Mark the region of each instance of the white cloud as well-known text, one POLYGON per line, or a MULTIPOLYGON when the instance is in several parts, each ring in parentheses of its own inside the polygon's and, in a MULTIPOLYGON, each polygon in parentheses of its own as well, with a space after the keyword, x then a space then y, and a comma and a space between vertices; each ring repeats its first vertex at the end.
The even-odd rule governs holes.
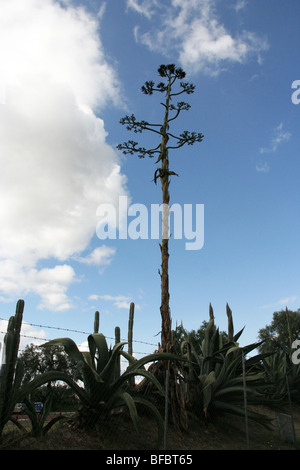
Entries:
POLYGON ((67 295, 67 290, 69 286, 76 281, 75 273, 72 267, 66 264, 58 265, 53 268, 44 268, 39 270, 35 267, 25 266, 15 260, 7 259, 0 261, 0 291, 5 293, 6 298, 13 300, 17 297, 23 297, 31 293, 38 295, 41 300, 39 306, 40 310, 46 308, 51 310, 62 311, 69 309, 71 305, 67 295))
MULTIPOLYGON (((291 133, 288 132, 283 130, 283 123, 281 122, 273 131, 271 141, 269 146, 267 147, 263 147, 259 149, 260 154, 265 154, 272 153, 276 152, 279 146, 284 143, 288 142, 291 137, 291 133)), ((270 168, 269 164, 267 162, 263 162, 261 161, 256 165, 256 169, 258 172, 267 173, 269 172, 270 168)))
MULTIPOLYGON (((99 299, 113 302, 114 306, 115 306, 120 309, 124 309, 129 310, 132 300, 129 296, 125 296, 121 295, 117 296, 107 295, 109 294, 101 295, 94 294, 89 296, 89 300, 99 300, 99 299)), ((140 309, 140 305, 136 304, 135 305, 135 309, 138 310, 140 309)))
POLYGON ((85 257, 81 257, 75 258, 78 262, 82 263, 88 266, 95 266, 100 267, 100 268, 99 272, 102 273, 104 268, 110 264, 112 260, 112 258, 115 254, 116 251, 115 248, 109 247, 108 247, 104 245, 101 246, 96 248, 90 253, 85 257))
MULTIPOLYGON (((180 63, 189 71, 200 71, 210 74, 217 74, 229 63, 243 63, 255 54, 260 62, 261 59, 260 52, 268 48, 267 42, 252 32, 242 31, 240 35, 233 37, 220 21, 216 12, 215 1, 209 0, 192 0, 185 2, 178 0, 169 0, 169 6, 159 4, 155 1, 139 1, 135 0, 133 5, 130 1, 127 5, 138 11, 138 6, 141 14, 145 8, 150 13, 154 23, 159 25, 144 34, 139 34, 139 28, 134 28, 135 39, 146 45, 152 50, 169 55, 177 53, 180 63)), ((239 10, 245 7, 244 3, 239 2, 236 6, 239 10)))
POLYGON ((149 19, 151 18, 153 13, 154 13, 154 9, 158 4, 157 0, 145 0, 141 1, 137 0, 127 0, 127 8, 131 8, 132 9, 136 12, 145 16, 149 19))
POLYGON ((98 37, 98 22, 85 12, 84 8, 61 7, 58 1, 52 0, 10 0, 1 2, 0 31, 1 43, 1 76, 5 78, 8 85, 21 85, 27 77, 28 81, 35 77, 39 79, 45 78, 66 88, 75 96, 78 104, 92 107, 101 106, 108 100, 115 100, 119 95, 118 82, 113 70, 106 61, 101 43, 98 37))
POLYGON ((262 306, 261 308, 265 309, 272 308, 283 308, 287 307, 288 304, 294 304, 297 299, 297 296, 293 295, 278 300, 273 303, 262 306))
POLYGON ((260 148, 260 153, 262 154, 267 153, 271 153, 276 152, 279 146, 283 143, 288 142, 291 136, 291 133, 283 130, 283 124, 282 122, 274 129, 270 145, 271 146, 267 147, 260 148))
POLYGON ((236 4, 234 6, 235 11, 238 12, 246 8, 248 2, 246 1, 248 0, 237 0, 236 4))
POLYGON ((283 305, 287 305, 289 303, 294 303, 296 301, 297 297, 298 296, 289 296, 291 297, 287 297, 279 300, 278 303, 278 304, 283 305))
POLYGON ((266 162, 261 162, 256 165, 256 170, 259 172, 268 173, 270 171, 270 167, 268 163, 266 162))
POLYGON ((115 253, 115 249, 104 245, 103 246, 95 248, 88 256, 78 258, 78 261, 88 265, 92 265, 97 266, 105 264, 109 264, 111 262, 111 258, 115 253))
MULTIPOLYGON (((22 326, 20 334, 20 339, 19 352, 21 352, 25 349, 26 345, 28 345, 32 343, 37 345, 45 343, 46 339, 46 334, 44 330, 35 327, 27 323, 22 322, 22 326)), ((4 320, 0 320, 0 341, 2 344, 2 348, 0 348, 0 364, 3 358, 3 343, 4 337, 7 331, 8 320, 11 315, 10 315, 4 320)))
MULTIPOLYGON (((33 292, 41 296, 41 306, 61 310, 69 308, 70 303, 67 297, 68 288, 77 276, 68 261, 87 249, 95 233, 96 223, 96 210, 99 204, 106 202, 116 204, 120 194, 126 194, 126 179, 122 173, 117 153, 106 143, 107 135, 103 121, 99 116, 107 103, 121 104, 119 84, 114 70, 106 60, 99 36, 99 23, 81 7, 72 7, 68 1, 63 8, 56 0, 10 0, 0 2, 0 75, 2 79, 2 103, 0 107, 0 246, 0 293, 2 297, 15 296, 20 292, 33 292), (50 258, 56 260, 57 266, 47 270, 38 270, 38 261, 50 258)), ((87 258, 85 262, 107 264, 112 252, 106 255, 98 249, 87 258)))

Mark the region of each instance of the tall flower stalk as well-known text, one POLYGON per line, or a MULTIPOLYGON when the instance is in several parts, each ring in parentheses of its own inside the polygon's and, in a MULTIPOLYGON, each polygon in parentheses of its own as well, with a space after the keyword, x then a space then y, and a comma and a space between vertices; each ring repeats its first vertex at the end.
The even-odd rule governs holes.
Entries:
POLYGON ((187 82, 182 81, 185 77, 185 72, 180 68, 176 68, 174 64, 168 65, 161 65, 158 70, 158 74, 164 80, 155 85, 154 81, 148 81, 140 88, 145 95, 152 95, 155 91, 165 95, 165 101, 161 103, 164 109, 164 117, 162 123, 156 123, 152 124, 146 121, 137 121, 134 115, 124 117, 120 121, 121 125, 126 125, 127 130, 137 133, 141 133, 146 130, 150 131, 159 136, 160 140, 156 147, 149 149, 139 146, 137 142, 130 140, 116 147, 125 154, 137 154, 141 158, 147 156, 151 158, 158 154, 156 164, 160 164, 154 174, 154 179, 155 185, 160 178, 162 193, 162 201, 163 205, 162 218, 162 238, 160 246, 161 254, 161 269, 159 272, 161 279, 161 304, 160 308, 161 318, 161 350, 166 352, 171 350, 172 339, 171 332, 170 296, 169 287, 169 229, 170 195, 169 189, 171 176, 178 176, 175 172, 170 170, 169 161, 169 150, 178 149, 186 145, 192 145, 196 142, 200 142, 204 139, 202 134, 188 131, 184 131, 178 136, 170 132, 170 124, 179 117, 180 113, 184 110, 189 110, 190 106, 187 102, 179 101, 174 105, 173 100, 178 96, 182 94, 193 94, 195 86, 187 82), (174 88, 179 80, 179 89, 174 91, 174 88))

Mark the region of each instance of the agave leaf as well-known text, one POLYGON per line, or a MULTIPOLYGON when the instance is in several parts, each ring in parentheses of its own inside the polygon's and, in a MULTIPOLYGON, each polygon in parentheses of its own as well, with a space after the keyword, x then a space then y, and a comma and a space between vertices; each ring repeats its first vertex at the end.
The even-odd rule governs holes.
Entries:
POLYGON ((227 399, 230 401, 235 400, 236 396, 237 395, 243 397, 244 389, 243 385, 240 386, 236 385, 234 386, 225 386, 215 391, 214 396, 214 397, 218 397, 226 395, 230 395, 227 399))
POLYGON ((214 330, 215 326, 214 323, 214 319, 210 320, 205 331, 204 339, 203 340, 201 346, 202 352, 204 356, 205 357, 210 355, 210 351, 209 346, 211 334, 214 330))
POLYGON ((114 379, 116 361, 117 361, 119 357, 120 351, 126 342, 120 342, 122 343, 117 343, 114 347, 112 351, 112 353, 108 361, 102 371, 100 375, 101 379, 105 382, 110 382, 114 379))
POLYGON ((51 409, 52 401, 52 394, 49 394, 43 406, 43 409, 40 418, 40 423, 39 421, 40 426, 43 426, 47 417, 48 416, 51 409))
POLYGON ((245 355, 252 351, 253 350, 257 349, 258 347, 264 343, 264 341, 260 341, 260 342, 253 343, 248 345, 241 348, 243 351, 245 355))
POLYGON ((228 357, 230 356, 226 355, 225 360, 225 364, 226 370, 225 375, 228 380, 236 377, 238 375, 239 377, 242 369, 242 357, 240 353, 242 351, 238 350, 237 349, 234 353, 233 350, 231 355, 234 357, 228 357))
POLYGON ((134 400, 132 396, 128 393, 124 392, 119 395, 119 396, 125 403, 127 406, 129 410, 131 418, 137 433, 141 432, 140 431, 139 419, 134 400))
POLYGON ((33 405, 28 398, 27 396, 24 400, 23 400, 26 406, 26 413, 30 420, 32 428, 31 433, 32 435, 36 437, 40 435, 41 433, 41 428, 39 425, 36 412, 35 413, 35 409, 33 405))
POLYGON ((222 383, 224 379, 225 375, 225 365, 224 361, 221 367, 220 365, 220 369, 215 368, 215 374, 216 378, 215 383, 215 387, 218 388, 222 383))
POLYGON ((79 350, 76 344, 72 339, 68 338, 57 338, 59 339, 52 340, 42 345, 44 347, 55 345, 63 346, 64 347, 67 354, 71 357, 77 362, 81 361, 83 360, 83 356, 81 352, 79 350))
POLYGON ((70 376, 63 372, 57 371, 49 371, 37 376, 30 382, 24 386, 21 390, 21 395, 26 396, 30 394, 33 390, 46 383, 53 381, 62 381, 68 384, 72 388, 82 401, 89 403, 88 398, 86 391, 79 386, 74 382, 70 376))
POLYGON ((209 385, 215 381, 215 373, 216 372, 212 371, 207 375, 205 377, 203 383, 203 388, 204 388, 209 385))
MULTIPOLYGON (((257 374, 246 375, 246 381, 247 383, 254 382, 258 382, 262 379, 264 378, 263 373, 255 373, 257 374)), ((239 376, 231 378, 232 379, 226 380, 226 384, 233 385, 243 383, 243 377, 244 376, 240 375, 239 376)), ((262 383, 265 385, 265 382, 262 383)))
POLYGON ((57 416, 52 419, 43 427, 43 435, 45 435, 51 428, 51 427, 59 421, 63 419, 66 419, 66 417, 62 415, 58 415, 60 416, 57 416))
MULTIPOLYGON (((225 412, 230 412, 231 414, 235 414, 235 415, 244 417, 245 415, 245 411, 243 407, 238 406, 228 403, 221 401, 215 400, 213 404, 215 408, 225 412)), ((247 410, 247 414, 249 418, 254 420, 262 425, 268 429, 274 431, 274 426, 272 423, 272 419, 264 415, 254 412, 250 410, 247 410)))
POLYGON ((81 378, 84 384, 84 391, 86 395, 87 400, 91 403, 97 405, 100 401, 105 401, 108 394, 109 384, 104 382, 101 376, 97 373, 93 367, 90 367, 82 361, 78 365, 78 370, 79 368, 81 378))
POLYGON ((234 353, 239 350, 240 350, 240 347, 237 345, 232 346, 230 349, 229 348, 226 354, 227 355, 234 353))
POLYGON ((150 362, 163 361, 173 360, 176 361, 186 361, 187 359, 183 357, 170 353, 166 353, 162 352, 163 353, 156 353, 150 354, 136 361, 128 367, 127 372, 129 371, 133 371, 135 369, 139 369, 144 365, 150 362))
POLYGON ((127 371, 122 374, 114 383, 111 387, 109 392, 113 395, 117 390, 121 388, 123 384, 127 382, 130 377, 135 376, 142 376, 154 383, 158 390, 163 396, 164 394, 164 390, 162 386, 155 376, 150 372, 145 370, 146 369, 138 369, 130 370, 130 372, 127 368, 127 371))
POLYGON ((246 366, 248 367, 254 365, 255 365, 266 358, 273 355, 275 353, 273 352, 268 352, 270 353, 265 353, 259 354, 246 360, 246 366))
POLYGON ((233 342, 237 342, 239 338, 243 332, 245 328, 244 326, 240 331, 233 336, 233 342))
POLYGON ((206 415, 207 411, 207 410, 212 398, 212 386, 215 380, 215 375, 214 371, 211 371, 206 377, 203 383, 202 393, 203 397, 203 408, 206 415))
POLYGON ((157 449, 158 448, 159 448, 161 444, 163 437, 163 423, 161 415, 156 407, 150 401, 145 399, 141 397, 134 397, 135 403, 139 403, 147 407, 151 410, 153 414, 156 419, 158 426, 157 449))
POLYGON ((218 348, 219 344, 219 330, 217 327, 213 333, 211 339, 209 343, 209 351, 210 355, 213 355, 218 348))
POLYGON ((238 343, 237 343, 233 341, 226 343, 224 346, 217 351, 216 350, 215 355, 226 355, 226 354, 231 348, 235 348, 238 347, 238 343))
POLYGON ((123 350, 121 350, 120 353, 130 364, 134 364, 137 360, 137 359, 125 351, 123 350))
POLYGON ((97 368, 97 373, 100 374, 106 365, 109 359, 109 353, 107 344, 105 336, 101 333, 95 333, 88 336, 88 341, 92 364, 94 364, 95 356, 98 349, 97 368))
MULTIPOLYGON (((84 361, 90 368, 94 369, 94 364, 92 360, 92 358, 90 352, 86 351, 82 351, 82 356, 83 354, 84 361)), ((80 362, 82 362, 81 360, 80 362)))

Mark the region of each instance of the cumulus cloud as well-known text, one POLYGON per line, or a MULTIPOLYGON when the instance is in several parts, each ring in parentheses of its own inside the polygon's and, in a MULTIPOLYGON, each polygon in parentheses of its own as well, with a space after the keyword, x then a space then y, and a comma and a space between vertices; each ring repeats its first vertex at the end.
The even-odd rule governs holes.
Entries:
POLYGON ((47 308, 51 310, 62 311, 69 309, 71 305, 67 295, 67 290, 70 284, 76 281, 75 271, 72 267, 66 264, 58 265, 53 268, 44 268, 39 270, 35 267, 30 267, 14 260, 8 259, 0 260, 0 291, 5 294, 8 298, 14 299, 16 291, 21 296, 25 296, 31 293, 38 295, 41 300, 39 306, 40 309, 47 308))
MULTIPOLYGON (((68 263, 71 258, 78 257, 87 250, 95 233, 97 205, 106 202, 116 204, 120 194, 127 194, 125 177, 122 173, 117 153, 106 143, 107 135, 101 113, 107 104, 121 105, 121 92, 116 73, 106 59, 99 36, 99 16, 94 18, 81 7, 72 7, 69 2, 60 3, 55 0, 5 0, 0 3, 0 66, 1 86, 0 125, 0 295, 16 297, 21 292, 33 292, 41 297, 41 306, 63 311, 71 306, 67 294, 68 287, 77 280, 74 270, 68 263), (45 259, 55 260, 58 264, 50 269, 38 269, 38 262, 45 259)), ((82 262, 100 265, 102 261, 107 265, 112 253, 100 248, 93 253, 81 258, 82 262)))
MULTIPOLYGON (((133 30, 136 40, 146 45, 152 50, 158 51, 167 55, 177 53, 180 62, 187 69, 195 72, 200 71, 210 74, 217 74, 229 63, 243 63, 253 55, 257 55, 257 61, 261 60, 260 52, 268 48, 267 42, 261 38, 257 37, 253 32, 243 31, 237 36, 233 37, 220 21, 216 12, 215 2, 211 0, 192 0, 185 2, 178 0, 169 0, 167 7, 154 1, 146 0, 128 1, 128 6, 149 18, 155 17, 155 22, 159 26, 140 34, 138 27, 133 30)), ((241 10, 245 6, 244 2, 238 2, 235 10, 241 10)))

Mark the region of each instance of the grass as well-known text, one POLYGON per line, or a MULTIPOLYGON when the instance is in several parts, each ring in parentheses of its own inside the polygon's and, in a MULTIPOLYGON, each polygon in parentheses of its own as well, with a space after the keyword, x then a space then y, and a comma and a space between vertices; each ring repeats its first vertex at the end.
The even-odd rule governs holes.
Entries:
MULTIPOLYGON (((157 431, 156 425, 149 417, 143 417, 141 421, 141 432, 137 435, 129 417, 125 415, 113 416, 109 423, 105 423, 96 430, 88 432, 78 429, 68 420, 59 422, 43 437, 37 439, 22 434, 10 425, 6 430, 2 447, 11 450, 149 450, 155 450, 157 431)), ((179 433, 171 423, 169 426, 167 436, 167 450, 244 450, 248 449, 246 436, 245 419, 231 415, 217 416, 214 422, 207 425, 199 422, 191 422, 188 432, 179 433)), ((276 411, 266 408, 260 410, 274 419, 275 431, 270 431, 252 421, 248 422, 249 450, 286 450, 295 449, 294 445, 281 441, 275 419, 276 411)), ((298 448, 300 448, 300 407, 293 407, 294 424, 298 448)), ((286 408, 282 412, 289 413, 286 408)))

